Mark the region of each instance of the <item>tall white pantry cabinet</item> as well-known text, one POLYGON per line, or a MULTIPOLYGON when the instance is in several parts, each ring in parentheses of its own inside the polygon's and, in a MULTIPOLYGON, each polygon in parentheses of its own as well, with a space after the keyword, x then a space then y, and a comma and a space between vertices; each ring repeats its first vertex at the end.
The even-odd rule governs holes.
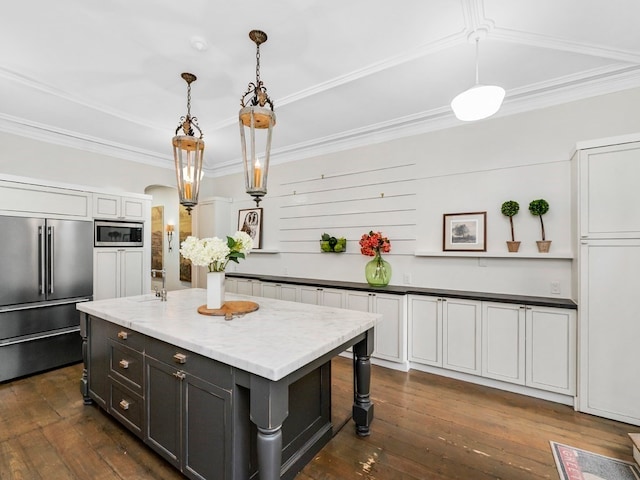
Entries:
POLYGON ((635 138, 628 137, 607 142, 579 145, 573 161, 577 183, 577 223, 579 259, 577 263, 579 330, 579 381, 578 410, 640 426, 640 306, 638 300, 640 293, 640 135, 635 138))

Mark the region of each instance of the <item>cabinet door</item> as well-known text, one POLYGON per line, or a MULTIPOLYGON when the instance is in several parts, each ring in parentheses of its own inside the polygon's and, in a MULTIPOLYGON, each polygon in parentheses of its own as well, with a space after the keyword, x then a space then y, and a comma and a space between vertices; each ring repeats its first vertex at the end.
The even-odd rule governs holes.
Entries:
POLYGON ((366 292, 354 291, 345 291, 345 308, 358 311, 367 312, 371 311, 371 294, 366 292))
POLYGON ((590 149, 580 153, 580 212, 581 236, 593 238, 638 238, 640 234, 640 208, 623 208, 640 204, 640 191, 637 187, 637 180, 640 176, 640 142, 590 149))
POLYGON ((89 316, 88 335, 88 349, 87 353, 88 361, 88 386, 89 390, 93 395, 94 400, 102 407, 106 409, 109 398, 109 382, 108 378, 110 363, 110 350, 109 341, 110 327, 105 321, 89 316))
POLYGON ((184 380, 183 433, 185 440, 182 470, 195 478, 210 479, 231 479, 231 473, 229 469, 232 463, 232 442, 231 393, 192 375, 187 374, 184 380))
POLYGON ((253 296, 261 296, 261 283, 259 280, 247 279, 237 279, 237 293, 239 294, 253 296))
POLYGON ((120 218, 120 196, 103 194, 93 194, 93 211, 94 217, 104 219, 111 218, 115 219, 120 218))
POLYGON ((145 218, 146 205, 147 201, 141 199, 126 197, 121 197, 121 214, 124 218, 134 220, 144 220, 145 218))
POLYGON ((446 298, 443 301, 443 367, 472 374, 481 374, 481 302, 446 298))
POLYGON ((572 310, 540 307, 527 307, 527 314, 526 337, 527 361, 526 382, 528 386, 570 395, 574 395, 576 391, 576 312, 572 310))
POLYGON ((262 296, 268 298, 279 299, 279 285, 274 283, 266 282, 262 282, 262 296))
POLYGON ((280 299, 288 301, 298 301, 298 296, 299 288, 294 285, 290 285, 284 284, 280 286, 280 299))
POLYGON ((317 287, 301 286, 300 289, 300 302, 303 303, 318 305, 319 301, 319 291, 317 287))
POLYGON ((581 246, 580 259, 581 276, 580 307, 580 391, 578 396, 581 411, 634 424, 640 425, 640 384, 630 372, 636 371, 640 362, 640 349, 637 342, 640 337, 640 323, 637 318, 638 304, 638 291, 636 278, 640 269, 640 241, 629 241, 588 243, 581 246))
POLYGON ((344 292, 340 290, 323 288, 321 290, 321 294, 320 305, 338 308, 344 308, 344 292))
POLYGON ((143 294, 143 271, 144 249, 124 249, 119 252, 121 259, 121 281, 120 296, 131 296, 143 294))
POLYGON ((518 384, 525 384, 525 309, 523 305, 483 302, 482 331, 482 375, 486 377, 518 384))
MULTIPOLYGON (((238 280, 234 278, 225 277, 225 292, 232 293, 238 293, 238 280)), ((206 286, 206 282, 202 284, 206 286)))
POLYGON ((442 366, 442 303, 441 298, 421 296, 409 296, 408 317, 409 361, 440 367, 442 366))
POLYGON ((379 358, 396 362, 401 362, 406 361, 405 340, 405 295, 372 294, 372 312, 382 314, 382 318, 375 328, 375 348, 372 356, 379 358))
POLYGON ((182 446, 181 439, 181 402, 182 388, 181 381, 178 377, 179 371, 172 367, 151 357, 146 357, 145 363, 146 369, 146 417, 147 415, 145 442, 153 449, 177 468, 180 468, 182 446))
POLYGON ((94 300, 99 300, 112 298, 116 298, 120 296, 120 265, 118 249, 112 248, 96 248, 94 251, 94 269, 93 294, 94 300))

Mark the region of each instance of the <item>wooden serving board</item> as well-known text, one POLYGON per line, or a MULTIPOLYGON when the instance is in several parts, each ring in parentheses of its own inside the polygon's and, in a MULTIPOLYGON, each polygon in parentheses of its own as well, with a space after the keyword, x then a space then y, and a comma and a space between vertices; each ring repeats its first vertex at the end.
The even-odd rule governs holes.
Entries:
POLYGON ((206 315, 231 317, 234 315, 247 313, 255 311, 260 307, 257 303, 249 301, 226 301, 220 309, 208 309, 206 304, 198 307, 197 311, 201 314, 206 315))

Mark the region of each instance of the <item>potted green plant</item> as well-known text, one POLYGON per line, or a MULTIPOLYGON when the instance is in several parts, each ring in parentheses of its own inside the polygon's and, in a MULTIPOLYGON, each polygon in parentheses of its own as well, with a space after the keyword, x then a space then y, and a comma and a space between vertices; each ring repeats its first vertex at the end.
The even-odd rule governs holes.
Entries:
POLYGON ((513 221, 513 217, 519 212, 519 206, 518 202, 511 200, 504 202, 501 207, 501 213, 509 218, 511 233, 511 241, 506 241, 509 252, 518 252, 521 241, 515 241, 513 221))
POLYGON ((530 202, 529 206, 529 210, 532 215, 540 217, 542 240, 536 242, 540 253, 548 253, 550 248, 551 241, 546 239, 545 234, 545 230, 542 216, 547 213, 549 209, 549 205, 547 201, 543 199, 537 199, 530 202))

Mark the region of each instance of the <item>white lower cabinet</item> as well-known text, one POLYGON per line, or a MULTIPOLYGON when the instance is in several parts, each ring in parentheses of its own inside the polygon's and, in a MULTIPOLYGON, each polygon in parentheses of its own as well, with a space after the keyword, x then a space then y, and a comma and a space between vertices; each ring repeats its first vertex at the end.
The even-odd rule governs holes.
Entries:
POLYGON ((575 310, 530 306, 526 306, 526 385, 537 388, 569 395, 576 395, 576 372, 577 368, 576 361, 577 354, 576 349, 577 342, 576 333, 577 327, 575 310))
POLYGON ((144 256, 147 250, 140 248, 94 248, 94 300, 140 295, 143 293, 143 274, 144 256))
POLYGON ((442 306, 443 336, 443 367, 452 370, 479 375, 481 371, 481 302, 477 301, 448 298, 443 298, 441 302, 442 306))
POLYGON ((290 285, 278 283, 266 282, 262 282, 262 296, 267 298, 271 298, 283 300, 288 301, 298 301, 299 291, 299 287, 294 285, 290 285))
POLYGON ((521 305, 489 302, 483 302, 482 331, 482 375, 486 377, 523 385, 525 380, 525 307, 521 305))
POLYGON ((406 331, 406 295, 395 295, 379 293, 372 293, 357 291, 345 291, 345 303, 344 308, 355 310, 382 314, 382 319, 376 326, 374 335, 375 345, 373 357, 394 362, 407 363, 407 357, 405 345, 406 331))
POLYGON ((495 302, 463 300, 415 295, 408 295, 408 359, 413 363, 451 370, 570 396, 576 396, 576 311, 571 309, 545 307, 495 302))
POLYGON ((236 281, 236 289, 235 293, 252 296, 262 296, 262 284, 260 280, 254 279, 250 279, 238 278, 236 281))
POLYGON ((344 308, 345 304, 345 295, 342 290, 329 288, 309 286, 299 286, 299 301, 303 303, 326 306, 338 308, 344 308))
POLYGON ((410 295, 408 299, 408 328, 409 350, 409 361, 442 368, 442 299, 437 297, 419 296, 410 295))

